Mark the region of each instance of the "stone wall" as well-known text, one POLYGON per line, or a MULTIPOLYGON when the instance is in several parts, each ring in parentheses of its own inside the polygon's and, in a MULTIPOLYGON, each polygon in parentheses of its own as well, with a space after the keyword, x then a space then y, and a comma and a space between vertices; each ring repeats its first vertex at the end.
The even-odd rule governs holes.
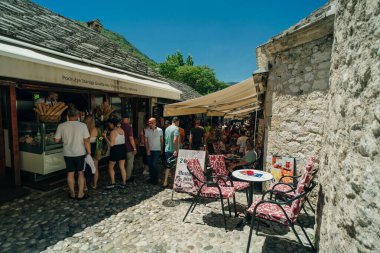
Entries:
POLYGON ((262 54, 257 57, 260 62, 269 61, 272 66, 269 73, 265 103, 265 115, 268 121, 267 138, 264 154, 266 158, 266 169, 270 169, 271 159, 272 155, 278 155, 291 156, 296 158, 298 171, 302 170, 308 158, 312 155, 319 155, 322 144, 323 125, 326 119, 328 104, 326 100, 329 87, 329 78, 330 60, 332 44, 332 34, 296 47, 284 51, 269 55, 265 52, 265 48, 259 49, 257 53, 262 54))
POLYGON ((334 43, 332 57, 328 114, 323 139, 323 148, 321 158, 320 182, 316 237, 320 252, 380 252, 380 138, 380 9, 380 2, 376 0, 339 0, 337 7, 334 34, 334 43))

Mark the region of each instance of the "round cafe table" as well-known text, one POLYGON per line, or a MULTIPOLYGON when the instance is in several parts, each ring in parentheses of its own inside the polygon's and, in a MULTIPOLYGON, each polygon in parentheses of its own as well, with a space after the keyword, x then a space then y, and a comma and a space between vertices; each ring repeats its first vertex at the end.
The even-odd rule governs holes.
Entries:
POLYGON ((242 181, 249 182, 250 184, 248 205, 250 206, 252 204, 253 200, 253 193, 254 183, 263 182, 273 180, 273 175, 270 173, 264 171, 251 169, 243 169, 239 170, 236 170, 232 172, 232 176, 237 179, 242 181))
MULTIPOLYGON (((263 182, 273 180, 273 175, 270 173, 264 171, 251 169, 240 169, 242 170, 237 170, 232 172, 232 176, 237 179, 242 181, 249 182, 250 184, 248 199, 248 208, 252 205, 253 199, 253 193, 254 183, 263 182)), ((237 225, 237 227, 241 227, 250 220, 250 216, 248 212, 244 220, 237 225)))

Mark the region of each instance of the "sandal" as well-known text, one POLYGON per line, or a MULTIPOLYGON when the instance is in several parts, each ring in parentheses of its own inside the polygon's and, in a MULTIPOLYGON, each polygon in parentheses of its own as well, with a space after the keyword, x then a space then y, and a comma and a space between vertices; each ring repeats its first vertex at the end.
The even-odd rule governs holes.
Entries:
POLYGON ((69 193, 68 194, 68 198, 71 199, 76 199, 75 194, 74 197, 69 193))
POLYGON ((110 190, 115 188, 115 184, 110 184, 106 186, 105 185, 104 189, 109 189, 110 190))
POLYGON ((77 199, 78 201, 87 199, 89 197, 86 193, 84 196, 80 198, 78 197, 77 199))

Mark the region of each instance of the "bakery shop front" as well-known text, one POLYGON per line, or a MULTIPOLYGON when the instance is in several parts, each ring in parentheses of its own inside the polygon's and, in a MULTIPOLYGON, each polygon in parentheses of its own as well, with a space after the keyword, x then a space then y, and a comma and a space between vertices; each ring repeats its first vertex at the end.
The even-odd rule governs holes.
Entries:
POLYGON ((133 126, 136 132, 143 128, 145 118, 152 114, 152 107, 158 98, 176 100, 180 99, 181 92, 163 81, 114 70, 79 62, 25 47, 0 42, 0 180, 5 180, 15 185, 21 185, 21 174, 26 175, 36 181, 63 170, 65 166, 62 151, 62 144, 56 144, 53 139, 55 131, 59 123, 66 120, 66 112, 69 107, 76 107, 81 113, 81 119, 90 114, 94 116, 99 127, 108 117, 115 116, 119 117, 123 113, 127 112, 131 117, 133 126))

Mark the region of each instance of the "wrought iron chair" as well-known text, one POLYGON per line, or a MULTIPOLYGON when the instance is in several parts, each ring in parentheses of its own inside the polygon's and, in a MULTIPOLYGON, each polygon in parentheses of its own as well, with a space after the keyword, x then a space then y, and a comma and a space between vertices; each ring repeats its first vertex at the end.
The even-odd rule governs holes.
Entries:
MULTIPOLYGON (((271 189, 275 190, 275 196, 277 200, 277 198, 284 199, 290 199, 295 197, 296 195, 296 191, 298 183, 295 181, 300 179, 304 173, 311 173, 311 180, 313 180, 317 174, 318 170, 316 170, 314 165, 315 159, 315 157, 311 157, 308 162, 302 174, 298 176, 284 176, 280 178, 279 182, 273 185, 271 189), (283 180, 287 178, 289 178, 293 179, 293 183, 284 183, 283 180)), ((305 196, 305 201, 309 206, 313 213, 315 213, 315 211, 313 207, 310 202, 308 197, 311 191, 305 196)), ((308 216, 308 214, 306 210, 303 205, 302 208, 305 212, 308 216)))
POLYGON ((208 158, 213 171, 213 175, 215 179, 223 178, 225 180, 218 180, 218 182, 222 182, 224 183, 219 185, 224 186, 234 187, 235 191, 246 190, 250 187, 250 183, 240 181, 232 180, 231 179, 228 175, 229 174, 226 167, 224 157, 223 155, 209 155, 209 157, 208 158))
POLYGON ((299 236, 294 227, 295 223, 298 223, 302 230, 308 242, 311 246, 314 252, 315 249, 311 241, 302 225, 297 218, 298 218, 300 211, 305 200, 306 195, 312 190, 315 185, 315 183, 311 181, 312 173, 304 173, 301 178, 297 186, 296 193, 295 197, 284 201, 275 201, 270 198, 270 199, 265 198, 267 194, 274 195, 272 194, 277 194, 277 191, 272 189, 264 193, 261 198, 256 199, 248 209, 247 211, 252 215, 249 237, 247 247, 247 253, 248 253, 252 236, 253 225, 255 220, 257 220, 256 234, 258 233, 259 225, 258 220, 262 219, 280 224, 291 227, 292 230, 301 244, 306 247, 302 242, 299 236))
POLYGON ((184 222, 190 211, 193 212, 200 198, 207 198, 220 199, 221 203, 223 216, 224 220, 225 229, 227 232, 227 223, 224 208, 224 204, 223 200, 227 199, 229 214, 231 216, 230 198, 233 198, 235 216, 237 216, 235 196, 235 191, 233 187, 224 187, 213 181, 206 181, 202 168, 198 159, 187 159, 187 167, 193 179, 194 185, 197 191, 197 193, 194 198, 186 214, 183 219, 184 222))

